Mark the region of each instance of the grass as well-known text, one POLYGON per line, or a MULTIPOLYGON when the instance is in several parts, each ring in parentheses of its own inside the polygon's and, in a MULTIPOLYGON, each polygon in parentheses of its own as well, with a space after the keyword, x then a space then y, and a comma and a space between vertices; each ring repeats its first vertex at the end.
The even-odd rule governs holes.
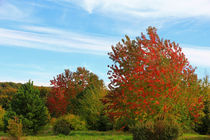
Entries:
POLYGON ((192 134, 185 134, 178 139, 180 140, 210 140, 210 136, 206 135, 192 134))
MULTIPOLYGON (((120 132, 112 131, 105 132, 95 131, 72 131, 68 136, 62 135, 43 135, 31 136, 27 136, 21 137, 21 139, 26 140, 132 140, 132 135, 129 133, 120 132)), ((6 134, 0 133, 0 139, 1 137, 2 136, 6 137, 6 134)))
POLYGON ((131 134, 127 135, 129 134, 120 133, 114 132, 116 133, 110 132, 105 132, 89 131, 82 131, 80 132, 73 132, 68 136, 61 135, 55 136, 44 136, 38 137, 40 136, 33 137, 29 136, 31 137, 26 137, 25 136, 26 140, 132 140, 132 136, 131 134))
MULTIPOLYGON (((113 131, 102 132, 98 131, 72 131, 68 136, 62 135, 56 135, 56 136, 47 132, 45 134, 43 133, 39 133, 38 135, 34 136, 27 136, 21 137, 21 140, 132 140, 132 135, 129 133, 113 131)), ((179 140, 210 140, 210 136, 205 135, 191 134, 185 134, 178 139, 179 140)), ((8 136, 6 133, 0 132, 0 139, 1 140, 1 138, 8 138, 8 136)))

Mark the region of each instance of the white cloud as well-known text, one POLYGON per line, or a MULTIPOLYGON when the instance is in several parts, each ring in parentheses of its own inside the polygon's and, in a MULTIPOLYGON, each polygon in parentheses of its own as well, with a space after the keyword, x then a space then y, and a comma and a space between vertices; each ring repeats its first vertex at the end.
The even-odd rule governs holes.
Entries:
POLYGON ((53 51, 64 52, 78 52, 83 53, 102 54, 106 54, 110 49, 113 41, 109 38, 94 36, 87 35, 83 35, 76 33, 53 28, 49 28, 36 26, 22 26, 21 29, 10 29, 0 28, 0 45, 10 46, 14 46, 31 48, 47 50, 53 51))
POLYGON ((170 16, 177 17, 184 17, 205 16, 210 16, 210 1, 208 0, 79 0, 81 1, 75 0, 59 0, 59 2, 71 3, 75 3, 83 8, 90 13, 92 13, 95 11, 101 12, 106 14, 110 16, 117 15, 127 15, 137 17, 172 17, 170 16))
POLYGON ((195 48, 190 48, 184 47, 183 50, 184 53, 192 65, 193 64, 194 66, 198 66, 199 69, 199 66, 205 67, 209 67, 210 69, 210 49, 209 49, 210 47, 203 48, 199 47, 195 48))

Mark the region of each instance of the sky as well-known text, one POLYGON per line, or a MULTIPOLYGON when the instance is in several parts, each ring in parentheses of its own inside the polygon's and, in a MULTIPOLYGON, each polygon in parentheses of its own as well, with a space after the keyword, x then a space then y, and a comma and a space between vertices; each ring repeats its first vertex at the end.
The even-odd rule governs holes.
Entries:
POLYGON ((197 67, 196 72, 200 78, 210 74, 210 0, 0 0, 0 82, 19 82, 24 83, 31 79, 35 85, 44 86, 49 86, 52 79, 57 75, 64 72, 64 69, 70 69, 70 71, 75 71, 77 67, 81 66, 98 75, 100 79, 103 79, 107 85, 109 81, 107 77, 108 65, 112 63, 107 53, 111 51, 111 46, 116 44, 127 35, 134 39, 142 33, 146 34, 146 30, 148 26, 153 26, 158 29, 158 33, 161 38, 168 39, 179 44, 192 66, 197 67))

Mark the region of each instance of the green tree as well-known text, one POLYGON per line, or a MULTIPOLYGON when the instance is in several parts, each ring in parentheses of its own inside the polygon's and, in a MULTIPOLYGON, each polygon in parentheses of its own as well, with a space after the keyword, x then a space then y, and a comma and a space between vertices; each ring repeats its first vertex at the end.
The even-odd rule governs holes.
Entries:
POLYGON ((16 116, 22 121, 23 127, 23 132, 27 134, 36 134, 36 133, 40 128, 40 127, 45 125, 46 124, 47 124, 49 116, 48 111, 43 101, 40 97, 40 93, 38 89, 34 88, 33 84, 34 83, 29 81, 29 82, 23 85, 18 89, 17 94, 14 95, 12 99, 8 113, 6 113, 5 118, 5 122, 7 126, 8 124, 8 120, 10 119, 14 119, 14 116, 16 116))
POLYGON ((79 94, 78 95, 74 102, 78 106, 76 111, 78 115, 84 118, 87 122, 88 128, 91 129, 97 129, 99 124, 98 123, 99 120, 101 116, 100 117, 102 110, 103 112, 104 107, 102 101, 101 103, 101 99, 105 96, 106 92, 106 89, 103 87, 96 87, 93 86, 86 88, 84 91, 79 94))

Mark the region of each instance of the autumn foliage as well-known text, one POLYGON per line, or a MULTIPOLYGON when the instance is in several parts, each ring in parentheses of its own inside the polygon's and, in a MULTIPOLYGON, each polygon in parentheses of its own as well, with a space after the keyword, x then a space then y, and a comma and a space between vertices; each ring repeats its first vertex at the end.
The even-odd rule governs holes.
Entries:
POLYGON ((197 77, 194 72, 195 70, 189 63, 178 44, 169 40, 160 39, 155 28, 149 27, 147 30, 149 38, 148 40, 144 34, 132 41, 127 35, 126 40, 122 40, 122 44, 119 42, 116 46, 112 46, 112 52, 108 53, 110 58, 114 64, 108 67, 110 68, 108 73, 110 81, 111 81, 109 85, 110 91, 103 101, 106 105, 107 112, 112 119, 122 119, 134 122, 137 121, 143 121, 147 119, 153 119, 160 115, 164 116, 173 115, 180 123, 192 117, 195 121, 200 116, 203 105, 203 97, 199 93, 199 86, 197 83, 197 77))
POLYGON ((74 111, 76 107, 76 103, 75 105, 73 102, 77 95, 83 91, 88 87, 94 86, 98 87, 103 86, 103 81, 101 80, 99 80, 98 76, 87 70, 83 67, 78 67, 76 72, 72 72, 69 70, 65 70, 65 72, 61 74, 57 75, 57 77, 54 77, 54 79, 50 81, 52 86, 52 89, 49 95, 48 96, 47 102, 48 106, 50 112, 55 114, 57 116, 63 115, 67 113, 75 113, 74 111))

